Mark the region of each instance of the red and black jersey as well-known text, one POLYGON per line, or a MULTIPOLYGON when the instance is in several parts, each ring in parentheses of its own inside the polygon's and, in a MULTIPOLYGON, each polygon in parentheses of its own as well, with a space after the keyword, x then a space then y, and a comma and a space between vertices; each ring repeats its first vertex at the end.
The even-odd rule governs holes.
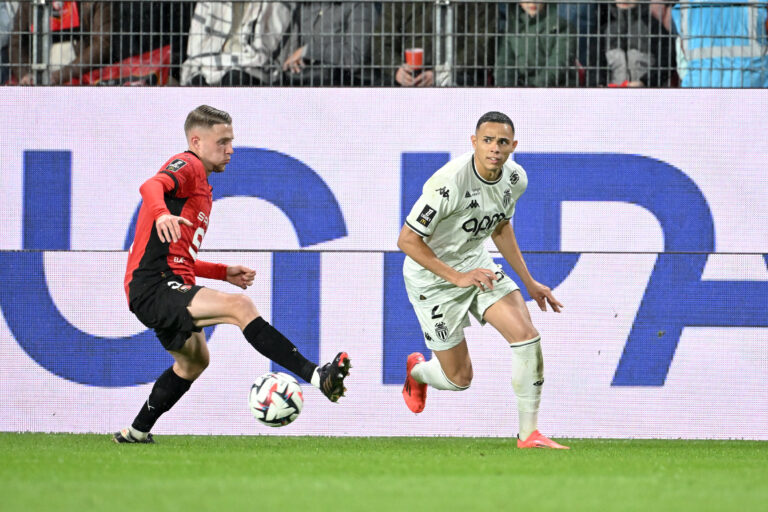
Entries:
POLYGON ((195 276, 226 279, 226 265, 216 265, 196 260, 208 226, 212 203, 212 188, 209 184, 203 164, 194 153, 188 151, 173 156, 164 164, 159 172, 140 187, 143 201, 137 220, 134 241, 130 248, 124 284, 129 303, 147 290, 173 275, 179 276, 187 284, 195 284, 195 276), (156 229, 155 220, 162 215, 168 214, 180 216, 192 222, 192 227, 180 223, 181 237, 176 243, 161 243, 156 229))

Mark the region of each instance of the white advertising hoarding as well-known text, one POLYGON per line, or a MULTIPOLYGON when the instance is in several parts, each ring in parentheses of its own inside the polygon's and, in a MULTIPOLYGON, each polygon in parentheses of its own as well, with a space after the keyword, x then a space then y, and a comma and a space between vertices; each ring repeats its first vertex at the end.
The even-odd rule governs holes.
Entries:
MULTIPOLYGON (((515 436, 517 424, 509 351, 498 332, 474 323, 466 332, 475 372, 472 388, 459 394, 431 390, 424 413, 412 415, 400 395, 407 353, 423 349, 422 335, 403 293, 396 239, 404 217, 426 178, 444 162, 467 151, 477 118, 488 110, 501 110, 512 117, 519 143, 515 158, 528 171, 529 187, 517 207, 514 229, 535 278, 549 285, 566 308, 562 314, 542 313, 529 301, 533 321, 542 334, 546 377, 539 424, 551 436, 768 439, 768 175, 764 170, 768 149, 767 93, 758 90, 690 91, 565 90, 229 89, 8 88, 2 93, 7 122, 0 126, 0 216, 0 430, 110 432, 129 423, 169 360, 156 340, 128 311, 122 286, 127 247, 140 198, 137 188, 173 154, 186 149, 182 128, 186 113, 203 102, 225 110, 234 117, 235 155, 225 174, 211 177, 215 202, 201 257, 209 261, 248 265, 257 270, 257 283, 246 292, 264 315, 313 359, 327 360, 340 350, 348 350, 353 362, 347 398, 334 405, 305 385, 305 410, 293 425, 276 431, 252 419, 245 402, 252 379, 271 368, 232 326, 219 326, 210 334, 211 365, 179 403, 156 424, 156 433, 324 435, 438 435, 515 436)), ((201 284, 235 292, 229 285, 202 280, 201 284)))

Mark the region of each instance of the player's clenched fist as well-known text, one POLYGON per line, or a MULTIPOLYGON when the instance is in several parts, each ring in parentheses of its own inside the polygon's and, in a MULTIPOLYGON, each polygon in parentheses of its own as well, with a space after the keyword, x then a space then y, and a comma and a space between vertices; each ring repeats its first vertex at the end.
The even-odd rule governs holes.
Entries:
POLYGON ((193 223, 183 217, 165 214, 157 218, 155 222, 159 239, 164 243, 177 242, 181 236, 181 229, 180 224, 184 224, 188 226, 192 227, 193 223))
POLYGON ((228 266, 226 280, 230 283, 243 289, 245 289, 254 283, 255 271, 246 267, 238 265, 233 266, 228 266))

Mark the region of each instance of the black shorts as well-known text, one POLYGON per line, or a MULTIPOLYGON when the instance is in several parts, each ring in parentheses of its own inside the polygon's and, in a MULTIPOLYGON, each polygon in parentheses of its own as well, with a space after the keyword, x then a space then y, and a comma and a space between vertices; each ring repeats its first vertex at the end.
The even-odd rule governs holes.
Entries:
POLYGON ((174 275, 145 291, 142 295, 131 302, 130 309, 144 325, 154 330, 158 338, 166 350, 179 351, 193 332, 199 332, 203 329, 195 326, 193 319, 187 308, 192 299, 203 286, 184 284, 183 279, 174 275))

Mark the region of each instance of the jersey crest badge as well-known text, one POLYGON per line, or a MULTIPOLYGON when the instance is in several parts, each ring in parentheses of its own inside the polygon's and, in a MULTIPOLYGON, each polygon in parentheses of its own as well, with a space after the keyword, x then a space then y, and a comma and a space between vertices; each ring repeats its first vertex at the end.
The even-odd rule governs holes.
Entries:
POLYGON ((511 191, 508 189, 504 191, 503 198, 503 203, 504 207, 508 207, 511 201, 511 191))
POLYGON ((174 173, 181 169, 181 168, 187 164, 187 162, 181 159, 175 159, 167 165, 165 169, 174 173))

